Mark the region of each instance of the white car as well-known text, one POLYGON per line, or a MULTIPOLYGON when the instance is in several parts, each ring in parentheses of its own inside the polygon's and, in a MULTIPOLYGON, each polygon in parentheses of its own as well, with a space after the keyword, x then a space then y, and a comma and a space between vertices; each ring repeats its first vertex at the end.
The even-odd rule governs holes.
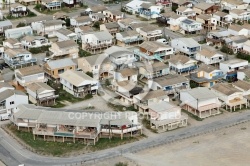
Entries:
POLYGON ((46 62, 50 61, 50 58, 44 58, 43 61, 46 62))
POLYGON ((167 40, 165 39, 159 39, 155 41, 161 43, 162 43, 166 45, 168 45, 169 44, 167 40))

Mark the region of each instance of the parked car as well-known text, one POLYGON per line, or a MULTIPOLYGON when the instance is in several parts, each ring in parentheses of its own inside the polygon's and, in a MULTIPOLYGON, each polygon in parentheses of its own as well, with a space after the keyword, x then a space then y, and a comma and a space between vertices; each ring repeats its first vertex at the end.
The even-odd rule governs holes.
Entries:
POLYGON ((46 62, 50 61, 50 58, 44 58, 43 61, 46 62))
POLYGON ((165 39, 157 39, 156 42, 162 43, 168 45, 169 44, 167 40, 165 39))

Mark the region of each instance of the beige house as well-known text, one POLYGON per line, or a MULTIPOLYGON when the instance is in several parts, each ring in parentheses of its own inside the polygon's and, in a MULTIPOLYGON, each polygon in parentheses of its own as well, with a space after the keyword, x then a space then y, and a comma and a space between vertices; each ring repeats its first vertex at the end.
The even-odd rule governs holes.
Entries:
POLYGON ((44 69, 46 77, 48 77, 50 79, 59 79, 59 74, 61 74, 65 72, 67 70, 76 70, 76 64, 69 58, 64 58, 66 59, 53 60, 48 62, 44 64, 44 69))
POLYGON ((64 41, 52 43, 51 47, 49 49, 53 54, 51 56, 52 59, 58 59, 62 58, 69 57, 73 59, 78 58, 79 47, 77 43, 75 41, 71 40, 67 40, 65 41, 64 41))
POLYGON ((100 31, 107 31, 113 36, 117 35, 115 34, 118 33, 120 29, 120 25, 116 22, 108 22, 110 23, 101 24, 100 27, 100 31))
POLYGON ((212 91, 218 96, 221 101, 223 101, 223 105, 224 103, 227 110, 229 108, 230 111, 235 111, 236 109, 237 108, 242 109, 244 105, 246 108, 247 106, 247 98, 246 100, 243 96, 243 92, 240 90, 232 86, 232 84, 226 83, 221 83, 217 84, 212 87, 212 91))
POLYGON ((26 89, 29 97, 29 101, 30 101, 34 104, 45 106, 51 106, 55 104, 55 100, 58 96, 59 95, 55 95, 55 90, 49 86, 45 83, 39 82, 35 83, 33 83, 28 85, 26 89))
POLYGON ((104 54, 96 54, 98 55, 94 55, 86 57, 79 58, 77 61, 78 67, 78 69, 81 69, 84 73, 89 72, 93 73, 93 78, 99 79, 106 78, 112 76, 114 71, 114 67, 111 62, 109 58, 104 54))

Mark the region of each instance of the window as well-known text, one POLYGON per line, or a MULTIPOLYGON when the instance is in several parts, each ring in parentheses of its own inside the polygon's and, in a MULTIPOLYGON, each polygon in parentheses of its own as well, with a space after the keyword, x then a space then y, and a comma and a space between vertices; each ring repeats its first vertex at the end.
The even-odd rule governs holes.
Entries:
POLYGON ((98 65, 95 65, 95 69, 98 69, 98 65))
POLYGON ((14 101, 12 101, 11 100, 10 105, 13 105, 14 103, 14 101))

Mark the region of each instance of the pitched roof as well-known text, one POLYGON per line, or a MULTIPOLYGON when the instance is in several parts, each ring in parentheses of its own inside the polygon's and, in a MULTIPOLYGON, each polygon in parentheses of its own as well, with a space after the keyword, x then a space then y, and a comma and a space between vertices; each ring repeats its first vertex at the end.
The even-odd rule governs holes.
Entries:
POLYGON ((228 96, 233 94, 237 92, 241 92, 241 91, 233 87, 231 84, 227 83, 218 83, 216 84, 211 88, 217 91, 222 93, 223 94, 227 95, 228 96))
POLYGON ((25 18, 26 23, 29 24, 33 22, 37 22, 46 21, 53 20, 53 16, 51 15, 43 15, 41 16, 31 17, 25 18))
POLYGON ((217 98, 216 94, 215 94, 210 90, 208 89, 210 88, 204 87, 198 87, 196 88, 185 90, 180 91, 182 92, 186 92, 191 95, 191 96, 197 100, 198 99, 200 100, 198 101, 203 100, 208 100, 212 98, 217 98))
POLYGON ((171 57, 168 61, 171 63, 175 64, 179 63, 184 64, 191 60, 190 58, 184 55, 175 55, 171 57))
POLYGON ((229 14, 221 11, 218 11, 213 14, 221 17, 224 17, 229 14))
POLYGON ((153 71, 157 71, 162 70, 168 68, 168 65, 162 62, 154 62, 152 65, 153 71))
POLYGON ((118 46, 111 46, 111 47, 105 50, 104 52, 110 56, 115 57, 119 57, 124 54, 128 54, 132 55, 134 53, 132 52, 126 48, 118 46))
POLYGON ((250 68, 245 68, 247 69, 242 69, 238 70, 238 72, 242 72, 248 77, 250 77, 250 68))
POLYGON ((242 35, 237 35, 239 36, 234 36, 230 37, 230 40, 236 43, 243 43, 247 41, 248 39, 246 36, 242 35))
POLYGON ((242 89, 246 91, 250 90, 250 83, 245 81, 239 80, 237 81, 231 84, 233 84, 233 85, 242 89))
POLYGON ((71 40, 65 40, 67 41, 63 41, 52 43, 54 44, 58 46, 58 47, 62 49, 66 48, 75 47, 79 47, 77 43, 75 41, 71 40))
POLYGON ((8 83, 6 82, 0 82, 0 88, 7 87, 8 88, 12 88, 14 91, 14 87, 8 83))
POLYGON ((155 52, 156 51, 160 48, 162 47, 165 48, 170 48, 170 47, 162 43, 154 41, 144 41, 143 43, 138 46, 142 48, 143 48, 151 52, 155 52))
POLYGON ((110 23, 106 23, 104 24, 107 29, 119 28, 120 27, 118 23, 116 22, 108 22, 110 23))
POLYGON ((175 40, 179 42, 180 41, 184 43, 188 46, 191 47, 195 47, 200 46, 200 44, 192 38, 177 38, 175 39, 174 39, 171 41, 175 40))
POLYGON ((180 83, 187 82, 188 80, 187 78, 181 75, 177 75, 177 74, 175 75, 168 75, 156 78, 153 79, 153 81, 158 83, 159 85, 164 86, 172 85, 180 83))
POLYGON ((20 43, 17 39, 13 38, 9 38, 4 41, 2 42, 7 42, 13 45, 13 44, 20 43))
POLYGON ((26 96, 26 94, 22 92, 17 90, 12 90, 8 89, 0 93, 0 101, 2 101, 16 94, 26 96))
POLYGON ((5 55, 6 54, 10 57, 14 57, 19 54, 25 53, 28 54, 32 54, 30 52, 25 49, 21 48, 9 48, 5 51, 5 55))
POLYGON ((113 39, 113 36, 107 31, 102 31, 98 32, 93 32, 92 34, 100 41, 109 40, 113 39))
POLYGON ((17 69, 15 70, 20 72, 19 73, 23 76, 27 76, 36 74, 40 73, 44 73, 44 72, 43 68, 38 65, 34 65, 34 66, 25 67, 23 68, 17 69))
POLYGON ((77 27, 84 33, 94 32, 94 29, 92 27, 88 26, 82 26, 84 25, 77 27))
POLYGON ((132 37, 137 36, 140 34, 138 32, 134 30, 132 30, 128 31, 120 32, 120 34, 124 37, 132 37))
POLYGON ((45 26, 49 26, 60 25, 65 23, 65 21, 59 20, 47 20, 49 21, 45 21, 44 24, 45 26))
POLYGON ((209 73, 215 70, 219 70, 217 69, 213 66, 211 65, 201 64, 198 69, 198 72, 203 71, 209 73))
POLYGON ((148 9, 153 5, 150 3, 142 3, 140 6, 143 8, 148 9))
POLYGON ((205 10, 215 5, 212 3, 208 3, 202 2, 197 4, 193 7, 203 10, 205 10))
POLYGON ((243 29, 245 28, 239 25, 233 24, 231 26, 230 25, 228 29, 231 29, 238 32, 242 30, 243 29))
POLYGON ((84 59, 92 66, 96 64, 100 64, 105 61, 106 63, 106 60, 109 60, 109 58, 103 54, 95 54, 97 55, 93 55, 85 57, 79 58, 78 60, 84 59))
POLYGON ((135 68, 127 68, 120 70, 117 72, 121 73, 122 76, 125 77, 136 75, 138 74, 138 70, 135 68))
POLYGON ((157 26, 153 25, 147 25, 149 26, 145 26, 141 28, 140 29, 140 30, 145 32, 149 32, 157 30, 159 30, 161 29, 157 26))
POLYGON ((63 28, 62 28, 58 30, 57 31, 57 32, 62 34, 66 36, 71 34, 75 32, 73 32, 67 29, 63 28))
POLYGON ((29 42, 31 42, 36 39, 43 39, 46 37, 40 36, 32 36, 29 35, 25 36, 21 39, 29 42))
POLYGON ((98 12, 107 10, 107 7, 106 7, 102 5, 95 5, 97 6, 93 6, 89 8, 91 9, 93 13, 98 13, 98 12))
POLYGON ((55 91, 54 89, 45 83, 41 82, 34 82, 36 83, 32 83, 28 85, 27 84, 27 89, 31 90, 31 91, 39 94, 45 91, 55 91))
POLYGON ((54 70, 53 69, 63 68, 69 66, 76 66, 76 65, 72 60, 71 58, 66 58, 62 59, 54 60, 47 62, 47 64, 50 68, 50 69, 54 70))
POLYGON ((201 14, 195 17, 205 20, 207 20, 211 19, 211 16, 206 14, 201 14))
POLYGON ((146 101, 147 100, 156 98, 166 96, 167 99, 167 95, 166 92, 160 89, 160 90, 151 91, 142 93, 139 94, 134 96, 136 98, 137 98, 142 101, 146 101))
POLYGON ((5 21, 0 21, 0 27, 11 26, 12 26, 12 24, 10 20, 3 20, 5 21))
POLYGON ((108 11, 114 15, 119 16, 117 15, 122 15, 122 12, 120 10, 112 9, 114 10, 109 9, 108 11))
POLYGON ((161 102, 150 102, 148 105, 149 109, 150 109, 160 114, 164 112, 166 112, 171 111, 171 112, 178 109, 182 109, 178 106, 176 106, 176 105, 169 102, 163 101, 159 101, 161 102))
POLYGON ((218 53, 210 49, 204 48, 200 51, 196 53, 204 56, 207 57, 211 58, 209 57, 211 57, 215 55, 216 54, 218 53))
POLYGON ((246 12, 246 10, 238 9, 232 9, 234 10, 230 10, 229 13, 234 13, 238 15, 242 14, 246 12))
POLYGON ((187 7, 183 6, 180 7, 175 10, 178 11, 183 12, 188 9, 187 7))
POLYGON ((84 73, 80 71, 68 70, 67 69, 64 73, 60 74, 60 78, 62 78, 68 82, 76 86, 80 86, 83 82, 87 80, 91 80, 92 82, 93 78, 84 73))
POLYGON ((76 21, 81 23, 93 21, 92 20, 89 16, 81 16, 74 19, 76 20, 76 21))

